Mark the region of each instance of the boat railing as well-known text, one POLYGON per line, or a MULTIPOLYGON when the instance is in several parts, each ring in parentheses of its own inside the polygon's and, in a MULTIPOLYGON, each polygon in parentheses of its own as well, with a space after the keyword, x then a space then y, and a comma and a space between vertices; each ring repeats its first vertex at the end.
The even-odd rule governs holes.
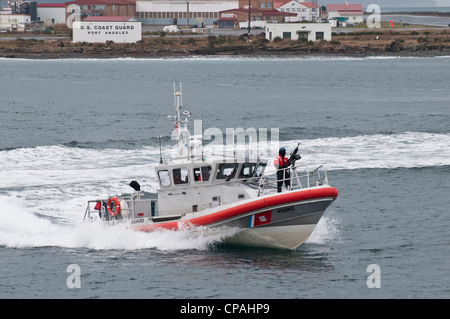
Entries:
POLYGON ((310 170, 306 165, 301 165, 297 166, 294 166, 278 170, 274 173, 270 174, 265 174, 259 179, 258 196, 267 193, 276 192, 278 182, 283 182, 282 191, 288 191, 313 187, 324 185, 328 185, 328 179, 326 170, 323 169, 323 165, 317 166, 314 170, 310 170), (283 178, 278 179, 277 171, 283 171, 283 178), (289 185, 286 190, 285 182, 289 180, 289 185))
MULTIPOLYGON (((152 199, 141 199, 139 195, 133 194, 134 195, 122 196, 114 196, 120 204, 120 210, 119 219, 130 219, 142 216, 135 216, 136 211, 135 201, 139 199, 139 202, 147 201, 150 202, 151 212, 150 214, 153 216, 157 214, 155 206, 156 206, 156 200, 152 199), (125 201, 127 205, 122 205, 125 201)), ((86 218, 90 221, 98 218, 102 219, 106 219, 110 218, 107 209, 107 203, 110 198, 105 199, 89 200, 87 206, 83 220, 84 222, 86 218), (94 209, 98 202, 100 207, 99 209, 94 209)))

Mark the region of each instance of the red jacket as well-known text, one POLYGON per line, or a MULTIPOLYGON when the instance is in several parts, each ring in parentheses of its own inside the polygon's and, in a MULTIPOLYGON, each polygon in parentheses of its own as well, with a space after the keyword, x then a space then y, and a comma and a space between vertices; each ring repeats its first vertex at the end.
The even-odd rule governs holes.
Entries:
POLYGON ((287 157, 283 157, 280 155, 279 155, 275 158, 274 162, 274 166, 278 169, 280 169, 285 168, 289 166, 288 162, 288 158, 287 157))

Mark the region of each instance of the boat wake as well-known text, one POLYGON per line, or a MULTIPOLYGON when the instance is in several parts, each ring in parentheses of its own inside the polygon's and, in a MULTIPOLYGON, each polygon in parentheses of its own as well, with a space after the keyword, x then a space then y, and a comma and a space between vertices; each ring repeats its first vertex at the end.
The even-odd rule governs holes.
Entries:
MULTIPOLYGON (((0 246, 17 247, 37 247, 52 246, 73 248, 110 249, 153 249, 168 250, 191 249, 211 249, 212 245, 234 235, 233 229, 219 233, 193 232, 187 229, 177 232, 163 230, 151 233, 138 233, 125 228, 113 231, 104 225, 93 223, 83 224, 79 212, 84 212, 87 199, 98 196, 103 197, 127 192, 130 180, 138 180, 146 193, 155 193, 157 188, 153 163, 159 160, 159 147, 148 146, 132 150, 81 148, 56 145, 30 148, 20 148, 0 151, 0 242, 0 246)), ((311 167, 316 163, 327 163, 326 168, 330 175, 333 170, 376 168, 409 168, 443 166, 450 166, 450 134, 442 134, 415 132, 406 132, 397 134, 381 134, 334 138, 323 138, 301 141, 300 153, 303 157, 300 163, 311 167)), ((324 216, 306 243, 322 243, 339 240, 339 219, 330 209, 324 216)), ((282 141, 283 146, 291 150, 298 141, 282 141)))

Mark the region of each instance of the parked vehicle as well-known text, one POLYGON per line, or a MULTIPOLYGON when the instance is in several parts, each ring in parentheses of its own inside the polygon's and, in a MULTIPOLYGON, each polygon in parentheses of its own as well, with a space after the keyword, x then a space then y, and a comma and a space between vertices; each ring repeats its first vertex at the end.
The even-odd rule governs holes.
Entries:
POLYGON ((166 26, 163 28, 163 32, 170 33, 180 32, 180 29, 176 26, 178 25, 168 25, 170 26, 166 26))

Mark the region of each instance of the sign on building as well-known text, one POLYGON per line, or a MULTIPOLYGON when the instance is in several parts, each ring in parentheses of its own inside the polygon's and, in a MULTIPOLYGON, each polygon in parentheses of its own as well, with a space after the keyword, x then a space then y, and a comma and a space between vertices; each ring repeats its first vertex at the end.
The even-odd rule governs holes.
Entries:
POLYGON ((73 23, 73 42, 103 43, 108 41, 112 41, 115 43, 133 43, 142 40, 142 31, 141 22, 132 21, 122 22, 111 22, 77 21, 73 23))

